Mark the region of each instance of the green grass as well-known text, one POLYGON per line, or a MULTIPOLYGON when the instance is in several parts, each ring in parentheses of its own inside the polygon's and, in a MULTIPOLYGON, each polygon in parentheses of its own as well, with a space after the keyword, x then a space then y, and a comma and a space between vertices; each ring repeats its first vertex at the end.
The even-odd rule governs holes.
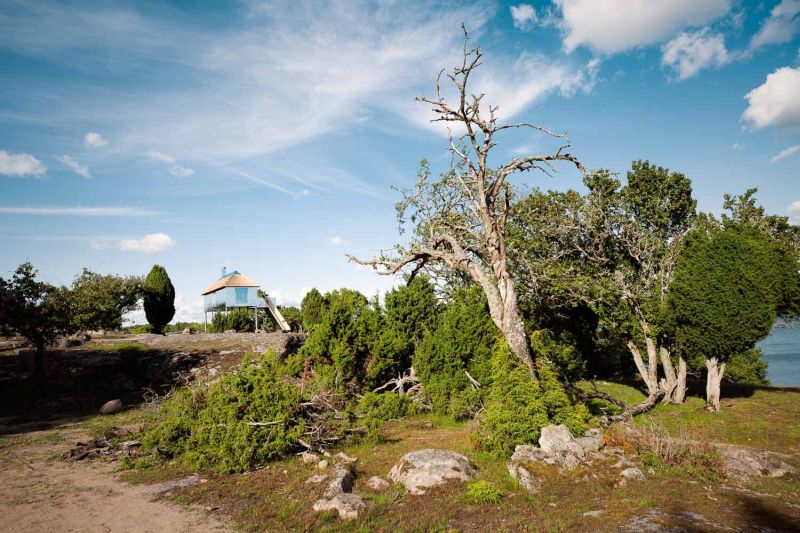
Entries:
MULTIPOLYGON (((800 454, 800 389, 775 389, 764 387, 727 386, 723 385, 722 393, 723 407, 719 413, 712 413, 705 410, 705 399, 697 396, 688 396, 685 403, 680 405, 659 405, 646 415, 637 417, 634 423, 640 426, 648 421, 648 417, 665 427, 671 435, 680 437, 680 433, 699 436, 721 443, 740 445, 787 453, 800 454)), ((614 383, 598 382, 599 389, 630 404, 637 404, 646 398, 640 390, 630 386, 614 383)), ((584 382, 583 387, 589 390, 590 386, 584 382)))
POLYGON ((140 353, 148 351, 147 347, 136 341, 128 341, 126 342, 112 343, 94 344, 87 347, 93 351, 102 352, 135 353, 140 353))

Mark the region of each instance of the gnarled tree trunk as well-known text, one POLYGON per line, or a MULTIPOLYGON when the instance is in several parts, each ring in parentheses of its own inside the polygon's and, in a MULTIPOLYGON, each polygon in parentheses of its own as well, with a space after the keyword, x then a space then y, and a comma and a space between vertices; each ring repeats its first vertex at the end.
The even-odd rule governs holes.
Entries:
POLYGON ((687 363, 685 358, 683 355, 679 355, 678 368, 678 373, 677 378, 678 382, 677 387, 673 395, 673 403, 682 403, 685 401, 686 389, 687 367, 687 363))
POLYGON ((630 340, 627 344, 628 348, 632 355, 640 375, 644 381, 650 395, 654 394, 659 388, 657 380, 657 361, 655 357, 655 350, 648 350, 648 363, 645 364, 638 346, 630 340))
POLYGON ((720 393, 721 381, 724 374, 726 363, 722 362, 716 357, 706 358, 707 374, 706 394, 707 398, 707 410, 714 412, 718 412, 720 408, 720 393))

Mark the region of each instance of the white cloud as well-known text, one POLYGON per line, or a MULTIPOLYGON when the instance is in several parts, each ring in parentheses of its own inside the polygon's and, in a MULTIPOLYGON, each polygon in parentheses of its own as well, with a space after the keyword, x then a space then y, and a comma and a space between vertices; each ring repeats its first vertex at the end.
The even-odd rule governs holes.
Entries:
POLYGON ((167 170, 172 176, 179 177, 187 177, 192 175, 195 173, 193 169, 182 165, 178 164, 176 158, 172 156, 159 151, 154 151, 153 150, 145 152, 145 156, 153 160, 164 163, 168 165, 167 170))
POLYGON ((693 76, 703 69, 711 67, 720 67, 731 61, 722 35, 718 33, 710 33, 707 27, 692 33, 683 32, 662 47, 662 64, 675 70, 678 80, 684 80, 693 76))
POLYGON ((97 148, 105 146, 110 143, 99 133, 95 132, 89 132, 84 136, 84 141, 86 146, 92 148, 97 148))
POLYGON ((158 151, 145 151, 145 156, 151 159, 165 163, 170 164, 174 164, 177 160, 171 156, 158 151))
POLYGON ((173 238, 166 234, 162 233, 157 233, 153 234, 148 234, 138 239, 124 239, 119 242, 119 250, 128 251, 146 254, 159 253, 175 246, 176 242, 173 238))
POLYGON ((0 174, 11 176, 40 176, 46 173, 47 169, 42 162, 32 155, 23 153, 21 154, 13 154, 9 153, 4 150, 0 150, 0 174))
POLYGON ((742 117, 747 122, 755 129, 760 129, 768 126, 781 127, 787 127, 800 126, 800 99, 798 89, 800 85, 800 67, 795 68, 783 67, 768 75, 764 84, 750 91, 745 97, 749 104, 742 117))
POLYGON ((326 242, 331 246, 340 246, 348 243, 347 242, 343 237, 336 235, 338 236, 333 236, 326 239, 326 242))
POLYGON ((800 200, 794 202, 788 207, 790 222, 793 224, 800 224, 800 200))
POLYGON ((537 23, 538 19, 535 8, 529 4, 520 4, 515 6, 513 5, 509 7, 514 26, 519 29, 526 30, 532 28, 537 23))
POLYGON ((183 166, 178 164, 171 164, 168 169, 170 174, 177 177, 186 177, 190 176, 194 174, 194 170, 188 167, 183 166))
POLYGON ((791 41, 800 30, 800 0, 782 0, 779 4, 772 9, 768 18, 763 22, 761 27, 751 40, 750 47, 753 49, 772 44, 782 44, 791 41))
POLYGON ((734 142, 731 146, 731 149, 739 151, 741 151, 745 149, 745 146, 742 144, 738 142, 734 142))
POLYGON ((55 158, 68 168, 77 174, 87 179, 91 178, 90 172, 87 166, 79 162, 73 158, 68 155, 60 155, 55 158))
POLYGON ((26 207, 0 206, 0 214, 47 216, 111 217, 137 217, 152 216, 156 214, 155 212, 138 208, 124 207, 78 207, 70 208, 48 207, 26 207))
POLYGON ((773 163, 789 157, 800 151, 800 145, 794 145, 783 150, 773 157, 771 158, 770 162, 773 163))
POLYGON ((643 46, 655 44, 665 40, 682 28, 702 26, 724 15, 731 8, 732 0, 571 0, 553 0, 562 13, 561 25, 564 48, 569 52, 581 46, 587 46, 599 53, 612 54, 643 46))

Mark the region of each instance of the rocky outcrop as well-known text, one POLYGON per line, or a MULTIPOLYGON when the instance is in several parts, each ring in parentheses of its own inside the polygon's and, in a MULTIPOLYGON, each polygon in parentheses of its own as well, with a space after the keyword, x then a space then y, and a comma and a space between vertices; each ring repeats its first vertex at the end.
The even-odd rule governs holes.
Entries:
POLYGON ((477 472, 475 466, 463 455, 449 450, 433 449, 425 449, 408 453, 401 458, 392 468, 388 476, 391 481, 404 484, 409 494, 424 494, 426 489, 444 484, 452 480, 459 481, 471 481, 477 472))
POLYGON ((321 499, 314 503, 313 510, 318 512, 329 511, 337 511, 341 519, 354 519, 358 517, 359 512, 366 507, 365 501, 359 497, 351 493, 340 493, 329 499, 321 499))
POLYGON ((337 465, 324 476, 317 474, 310 478, 307 483, 317 484, 325 483, 324 491, 321 498, 314 503, 313 510, 318 512, 329 511, 337 511, 340 518, 347 519, 357 518, 358 513, 367 506, 362 498, 352 493, 355 473, 351 463, 343 465, 337 465))
POLYGON ((329 481, 322 498, 331 498, 340 493, 348 493, 352 492, 354 478, 352 468, 337 465, 332 471, 329 477, 329 481))
POLYGON ((738 447, 725 447, 720 449, 720 455, 725 473, 732 477, 745 480, 755 477, 781 477, 786 474, 794 473, 797 469, 780 459, 780 455, 770 452, 759 451, 738 447))
POLYGON ((507 466, 510 475, 530 493, 537 493, 541 487, 541 483, 536 473, 536 467, 542 465, 553 466, 570 471, 586 460, 590 454, 599 451, 603 444, 602 432, 597 429, 591 429, 582 437, 574 438, 567 427, 563 425, 550 425, 542 428, 538 446, 528 445, 517 445, 507 466))

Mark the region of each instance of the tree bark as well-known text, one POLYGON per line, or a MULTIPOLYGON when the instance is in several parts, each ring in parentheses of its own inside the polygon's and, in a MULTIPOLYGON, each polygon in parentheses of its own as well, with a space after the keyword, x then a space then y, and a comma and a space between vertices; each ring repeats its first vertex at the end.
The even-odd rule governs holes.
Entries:
POLYGON ((651 380, 651 374, 650 369, 654 368, 651 361, 650 364, 650 368, 646 366, 641 355, 641 353, 637 345, 632 342, 628 342, 627 345, 633 357, 640 375, 644 381, 650 395, 654 394, 659 389, 657 381, 653 377, 651 380))
POLYGON ((673 402, 679 404, 685 402, 686 389, 687 367, 687 361, 683 355, 679 355, 678 370, 677 381, 678 379, 677 387, 673 396, 673 402))
POLYGON ((719 361, 717 357, 713 357, 706 360, 707 372, 707 383, 706 387, 707 403, 707 410, 717 413, 720 409, 720 387, 726 364, 719 361))
POLYGON ((663 403, 682 403, 685 392, 685 373, 684 375, 683 384, 681 385, 679 378, 675 371, 671 358, 671 352, 665 347, 660 345, 659 350, 661 361, 665 376, 661 381, 661 386, 664 391, 663 403), (682 386, 683 390, 679 390, 682 386))
POLYGON ((38 345, 35 347, 34 362, 33 377, 34 381, 38 384, 43 384, 45 380, 44 368, 45 350, 45 345, 38 345))

